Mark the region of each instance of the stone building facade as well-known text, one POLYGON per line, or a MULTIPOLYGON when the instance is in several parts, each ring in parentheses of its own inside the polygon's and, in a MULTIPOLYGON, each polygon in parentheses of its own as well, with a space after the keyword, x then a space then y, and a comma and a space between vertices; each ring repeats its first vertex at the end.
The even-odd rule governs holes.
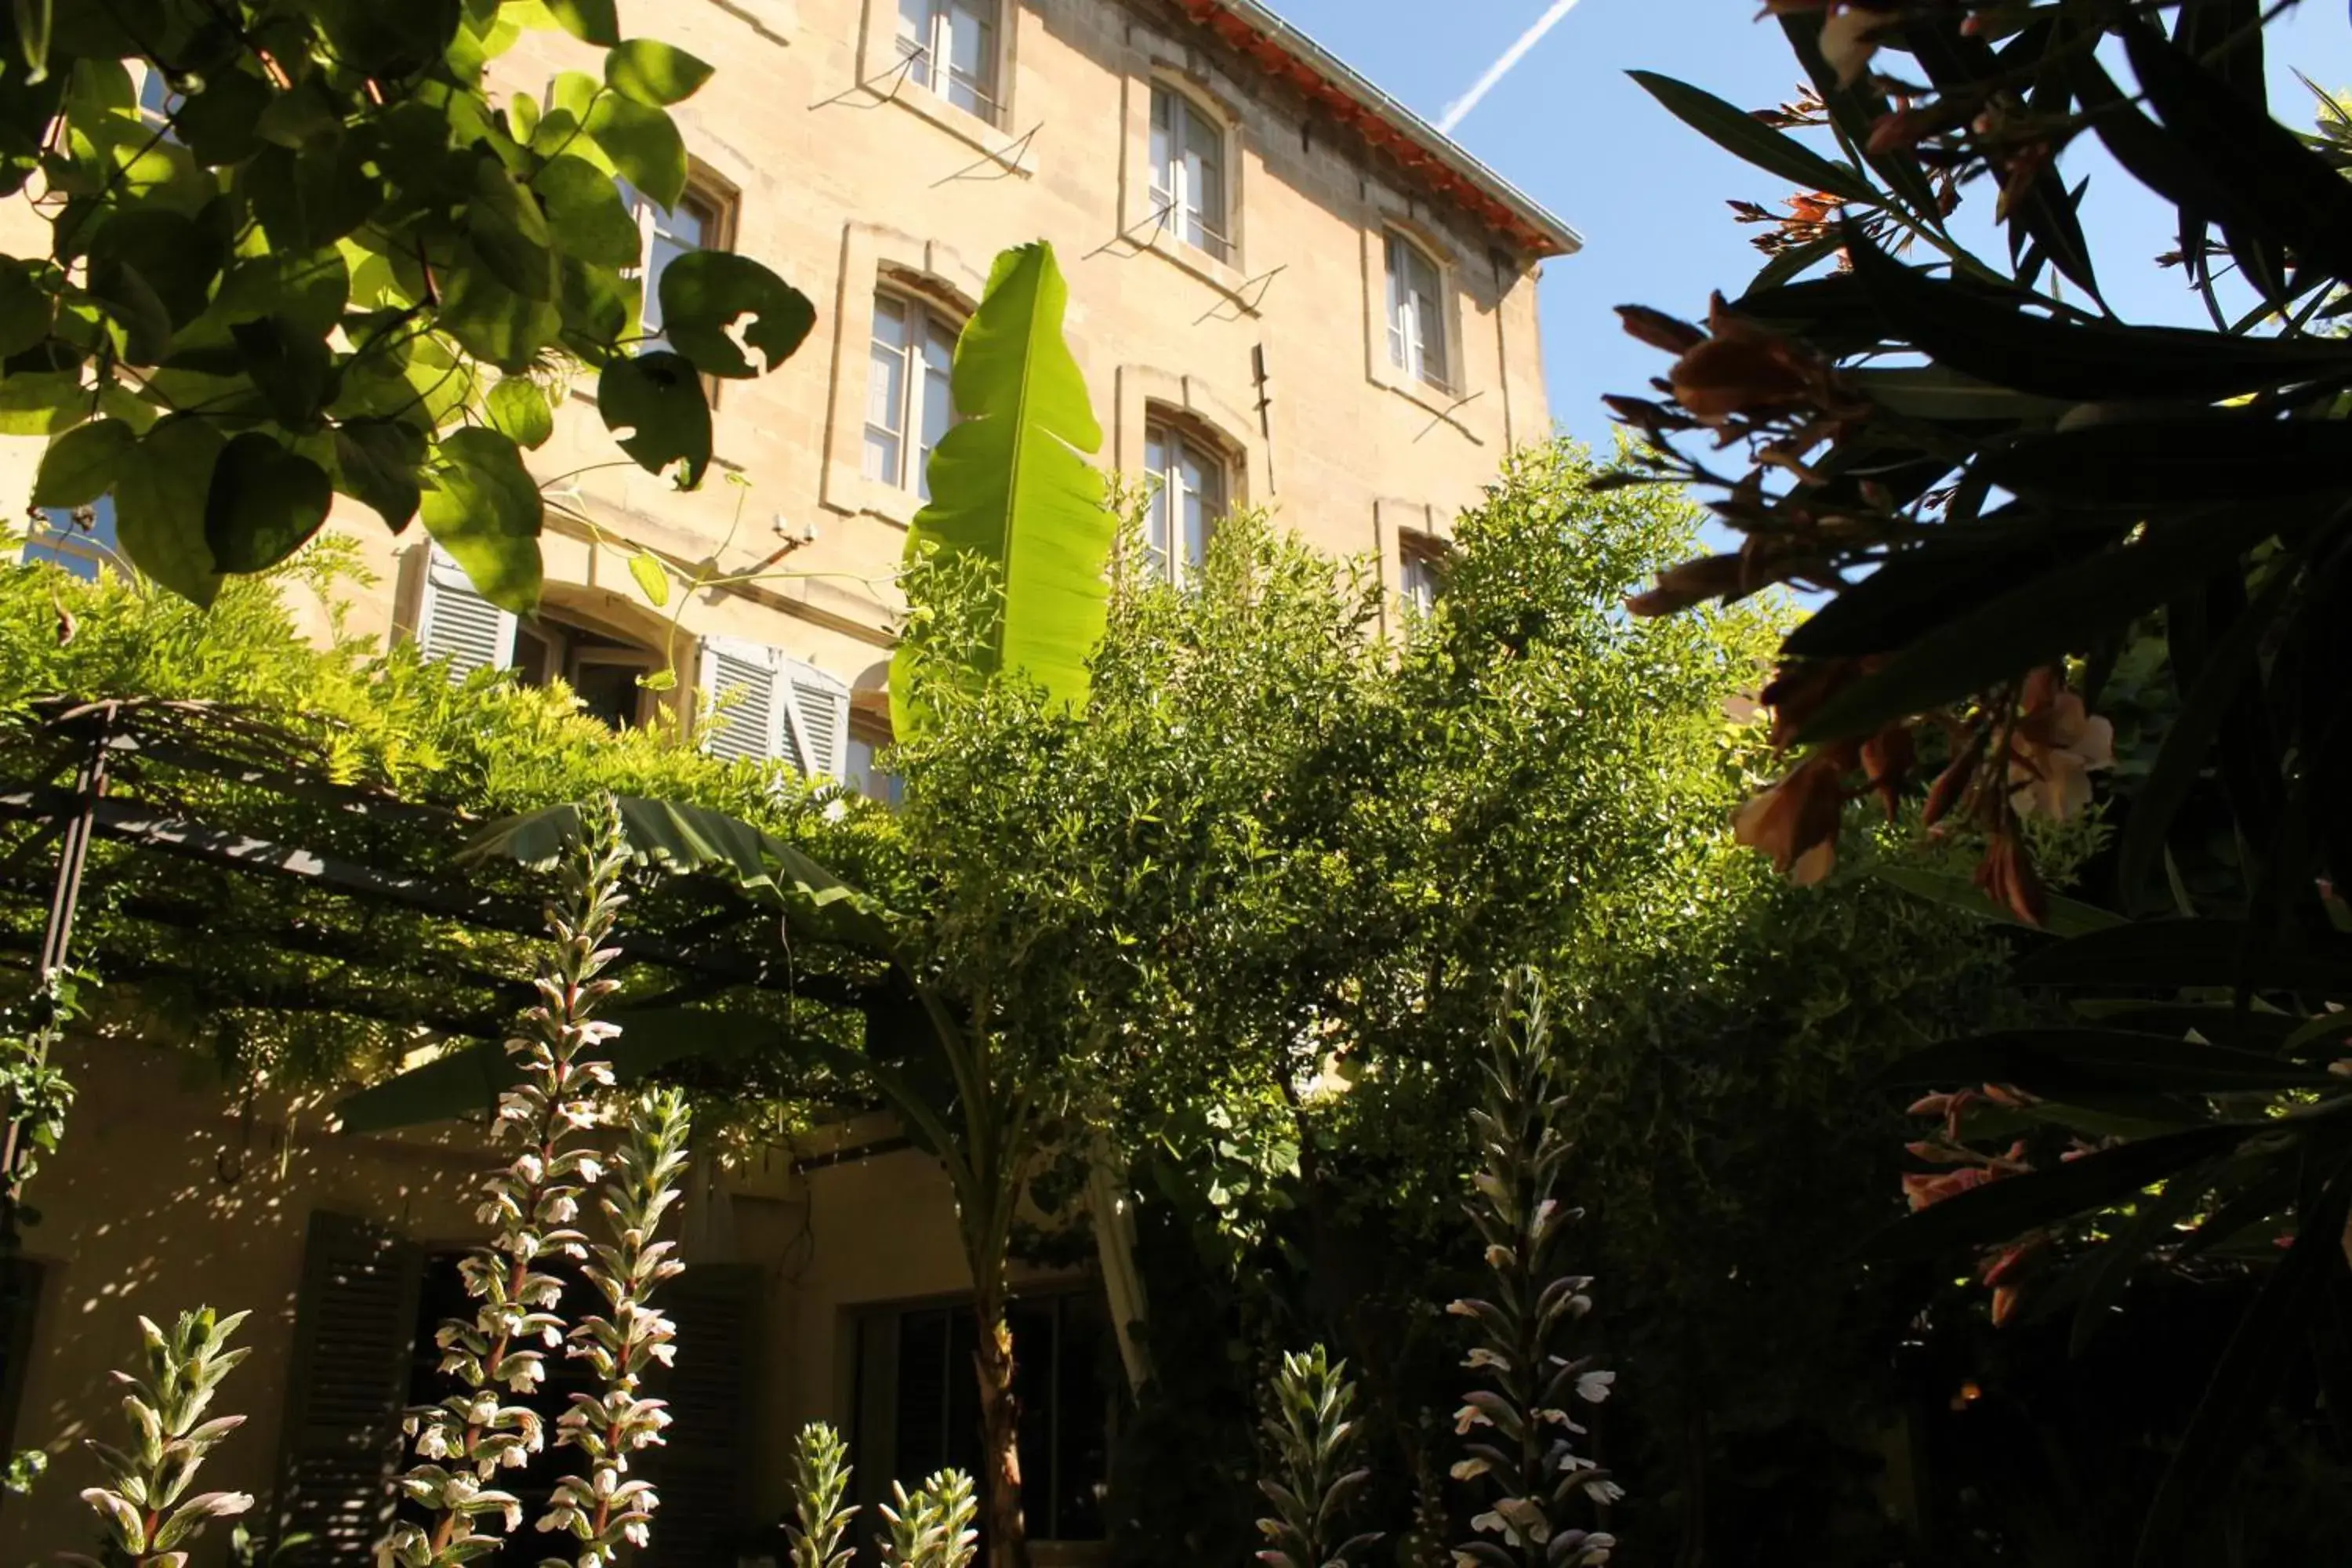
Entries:
MULTIPOLYGON (((522 624, 486 605, 415 530, 395 540, 370 514, 337 515, 378 577, 350 625, 536 680, 562 678, 614 722, 693 719, 715 695, 742 687, 709 743, 842 776, 880 794, 896 568, 921 492, 921 457, 944 426, 944 361, 1001 248, 1050 239, 1071 286, 1067 331, 1106 432, 1105 467, 1160 481, 1154 542, 1180 575, 1225 509, 1256 505, 1331 555, 1376 560, 1396 600, 1424 594, 1449 524, 1517 444, 1549 436, 1535 290, 1540 263, 1576 249, 1574 233, 1252 0, 635 0, 624 20, 719 66, 711 84, 677 110, 694 174, 677 210, 640 212, 650 272, 684 247, 719 246, 758 257, 817 302, 816 331, 781 371, 719 389, 714 476, 694 494, 622 464, 583 384, 534 459, 550 498, 544 612, 522 624), (628 571, 637 552, 726 584, 652 606, 628 571), (679 678, 666 692, 635 679, 667 663, 679 678)), ((256 1310, 234 1406, 253 1417, 205 1476, 334 1527, 294 1562, 360 1563, 380 1514, 381 1406, 408 1394, 416 1342, 472 1226, 458 1194, 484 1159, 463 1133, 357 1140, 286 1109, 227 1104, 194 1067, 168 1084, 139 1047, 90 1046, 75 1133, 46 1173, 39 1312, 30 1340, 0 1352, 0 1426, 63 1455, 112 1405, 102 1378, 133 1343, 132 1313, 167 1314, 194 1297, 256 1310)), ((923 1159, 845 1128, 833 1146, 779 1151, 759 1170, 698 1173, 687 1244, 699 1285, 679 1310, 709 1368, 672 1395, 710 1416, 667 1456, 661 1564, 734 1563, 782 1506, 788 1434, 816 1415, 849 1429, 867 1489, 959 1454, 970 1430, 961 1267, 944 1184, 923 1159)), ((1042 1385, 1030 1507, 1042 1560, 1082 1560, 1101 1522, 1095 1492, 1122 1363, 1099 1281, 1038 1279, 1017 1331, 1042 1385)), ((0 1559, 32 1562, 85 1539, 71 1458, 34 1500, 0 1505, 0 1559)), ((558 33, 530 33, 493 68, 502 90, 533 93, 595 58, 558 33)), ((82 563, 81 542, 49 539, 31 550, 82 563)))

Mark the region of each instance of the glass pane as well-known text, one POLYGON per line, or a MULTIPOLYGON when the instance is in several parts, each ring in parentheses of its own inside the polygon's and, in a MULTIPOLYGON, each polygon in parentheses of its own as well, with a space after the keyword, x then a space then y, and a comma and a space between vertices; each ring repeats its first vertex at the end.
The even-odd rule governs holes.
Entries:
POLYGON ((901 483, 900 456, 901 445, 899 437, 887 432, 879 431, 869 426, 865 432, 863 475, 866 479, 896 486, 901 483))
POLYGON ((1171 472, 1168 458, 1168 437, 1163 431, 1154 428, 1147 430, 1146 449, 1146 469, 1156 481, 1145 527, 1148 570, 1154 575, 1166 577, 1169 564, 1170 520, 1178 477, 1171 472))
POLYGON ((951 385, 951 370, 954 339, 942 323, 928 320, 924 341, 919 462, 917 489, 923 500, 929 500, 929 468, 931 453, 954 422, 951 385))
POLYGON ((1405 324, 1409 311, 1409 286, 1405 276, 1406 258, 1404 247, 1395 236, 1390 235, 1385 242, 1389 332, 1392 363, 1401 368, 1412 369, 1410 353, 1410 335, 1405 324))
POLYGON ((895 434, 904 432, 903 413, 906 405, 907 328, 904 305, 883 297, 876 301, 871 353, 872 373, 869 377, 866 418, 868 425, 895 434))
POLYGON ((1179 113, 1174 94, 1163 87, 1152 88, 1150 153, 1153 196, 1156 206, 1173 203, 1177 184, 1172 150, 1177 143, 1175 118, 1179 113))
MULTIPOLYGON (((931 30, 931 0, 898 0, 898 15, 897 40, 900 56, 927 56, 931 30)), ((909 73, 914 80, 929 84, 928 60, 926 57, 909 73)))
POLYGON ((1221 129, 1211 118, 1188 108, 1185 116, 1185 144, 1188 197, 1192 206, 1192 242, 1222 258, 1225 249, 1226 212, 1222 163, 1223 147, 1221 129))
POLYGON ((995 111, 995 68, 993 37, 995 16, 994 0, 956 0, 949 13, 948 76, 944 92, 950 101, 977 114, 992 119, 995 111))
POLYGON ((1184 489, 1182 558, 1187 581, 1196 574, 1203 562, 1209 533, 1223 507, 1223 476, 1222 466, 1213 456, 1188 442, 1180 446, 1179 464, 1184 489))
POLYGON ((906 308, 901 302, 883 295, 876 300, 867 394, 864 468, 865 477, 897 486, 904 482, 902 458, 908 371, 906 308))

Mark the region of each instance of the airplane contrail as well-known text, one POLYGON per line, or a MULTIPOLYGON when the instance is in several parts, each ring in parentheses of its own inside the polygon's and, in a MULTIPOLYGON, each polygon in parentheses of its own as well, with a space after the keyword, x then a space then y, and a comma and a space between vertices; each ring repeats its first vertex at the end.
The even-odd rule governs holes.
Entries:
POLYGON ((1576 5, 1580 0, 1555 0, 1549 9, 1482 75, 1465 94, 1447 106, 1436 127, 1441 132, 1449 133, 1576 5))

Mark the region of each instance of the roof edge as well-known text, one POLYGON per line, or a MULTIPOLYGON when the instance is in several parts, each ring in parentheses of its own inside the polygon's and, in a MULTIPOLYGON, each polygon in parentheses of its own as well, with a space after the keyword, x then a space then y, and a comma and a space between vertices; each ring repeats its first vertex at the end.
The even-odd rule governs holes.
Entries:
MULTIPOLYGON (((1475 211, 1540 258, 1572 254, 1584 247, 1581 234, 1438 129, 1258 0, 1181 0, 1183 8, 1197 20, 1215 26, 1213 15, 1220 13, 1264 40, 1320 82, 1298 81, 1301 86, 1319 85, 1384 123, 1418 151, 1484 198, 1488 206, 1470 202, 1475 211)), ((1235 43, 1229 26, 1214 28, 1235 43)))

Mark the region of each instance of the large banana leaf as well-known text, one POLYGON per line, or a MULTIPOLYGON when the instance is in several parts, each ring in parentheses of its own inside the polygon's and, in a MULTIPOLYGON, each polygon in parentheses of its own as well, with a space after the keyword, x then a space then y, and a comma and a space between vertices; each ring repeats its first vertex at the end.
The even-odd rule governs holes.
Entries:
MULTIPOLYGON (((1103 444, 1081 372, 1062 334, 1068 291, 1049 245, 1040 242, 1006 251, 995 262, 983 300, 959 341, 952 367, 952 396, 961 420, 940 442, 928 468, 931 500, 914 519, 907 552, 911 563, 934 548, 989 563, 1002 590, 1002 612, 971 673, 1023 672, 1056 700, 1080 706, 1087 689, 1087 661, 1104 629, 1107 601, 1106 566, 1115 531, 1100 473, 1086 460, 1103 444)), ((902 644, 890 679, 894 722, 902 739, 919 729, 924 716, 907 700, 921 654, 902 644)))
MULTIPOLYGON (((777 898, 796 927, 813 937, 866 950, 878 957, 890 957, 894 951, 889 911, 872 897, 848 885, 797 847, 742 820, 691 804, 625 795, 615 797, 625 844, 638 858, 678 875, 711 871, 730 878, 748 891, 777 898)), ((467 858, 506 857, 535 870, 551 868, 579 834, 580 805, 562 805, 505 819, 484 829, 464 851, 467 858)))
MULTIPOLYGON (((502 1045, 487 1042, 461 1048, 342 1099, 334 1109, 344 1133, 368 1134, 415 1127, 493 1110, 502 1094, 520 1083, 522 1076, 502 1045)), ((616 1083, 632 1084, 663 1067, 690 1058, 709 1061, 740 1061, 761 1049, 786 1046, 804 1059, 822 1060, 810 1044, 789 1036, 773 1022, 707 1009, 681 1008, 614 1013, 609 1020, 622 1026, 622 1035, 599 1050, 614 1068, 616 1083)))

